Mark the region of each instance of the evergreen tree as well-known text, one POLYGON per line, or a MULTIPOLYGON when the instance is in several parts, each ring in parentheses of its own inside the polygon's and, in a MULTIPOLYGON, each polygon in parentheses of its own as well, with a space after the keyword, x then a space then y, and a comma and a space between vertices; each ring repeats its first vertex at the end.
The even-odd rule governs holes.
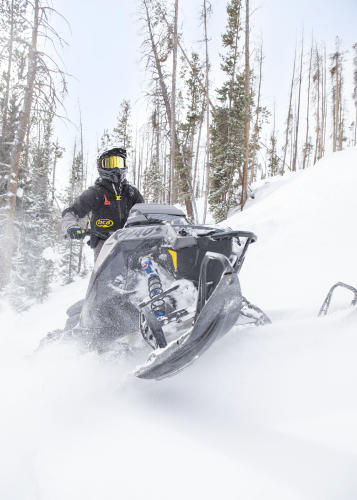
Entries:
POLYGON ((330 71, 332 91, 332 106, 333 128, 333 151, 342 150, 344 141, 346 140, 344 133, 344 117, 343 94, 343 86, 344 82, 343 73, 343 54, 340 48, 340 41, 337 37, 336 42, 336 50, 330 57, 330 71))
POLYGON ((244 71, 239 71, 239 55, 238 45, 241 31, 240 18, 241 0, 232 0, 228 3, 227 10, 228 19, 227 29, 222 38, 226 51, 222 58, 221 68, 227 77, 221 88, 217 90, 219 103, 215 108, 212 115, 211 138, 211 187, 209 201, 211 209, 218 221, 227 217, 228 211, 232 208, 240 205, 245 147, 245 122, 247 106, 247 98, 249 101, 248 105, 251 109, 253 102, 252 91, 247 97, 246 90, 246 79, 244 71))
MULTIPOLYGON (((62 275, 64 283, 68 283, 72 282, 75 276, 81 273, 82 274, 87 272, 87 267, 85 261, 82 266, 82 260, 83 240, 73 240, 69 238, 65 240, 61 265, 62 271, 62 275)), ((73 204, 76 198, 82 193, 84 186, 84 176, 82 151, 77 151, 77 147, 75 142, 74 147, 73 156, 68 185, 63 202, 65 206, 69 206, 73 204)), ((86 217, 79 222, 81 226, 85 228, 88 226, 88 221, 86 217)))
MULTIPOLYGON (((19 228, 24 220, 28 206, 27 201, 22 194, 27 192, 36 168, 33 162, 40 165, 47 154, 49 149, 52 122, 56 107, 63 97, 66 87, 64 75, 52 55, 48 55, 48 40, 56 47, 56 42, 64 42, 50 24, 50 14, 57 12, 45 4, 45 0, 36 0, 32 2, 17 0, 2 0, 0 4, 0 53, 6 57, 5 71, 1 73, 0 80, 1 125, 0 132, 0 290, 14 281, 11 275, 13 264, 19 261, 22 234, 19 228)), ((37 197, 30 192, 28 200, 33 209, 41 213, 41 209, 33 208, 37 197)), ((46 199, 48 193, 44 193, 41 199, 46 199)))
POLYGON ((269 146, 267 150, 267 170, 268 176, 275 176, 282 173, 281 161, 277 153, 277 140, 274 129, 270 136, 269 142, 269 146))
POLYGON ((13 271, 11 281, 8 287, 10 296, 17 309, 21 310, 26 308, 35 302, 42 301, 48 296, 50 285, 55 273, 54 256, 57 251, 57 244, 60 232, 58 210, 52 206, 50 202, 51 192, 50 177, 53 164, 55 146, 51 140, 52 134, 53 113, 49 113, 45 122, 37 123, 38 134, 29 147, 28 159, 30 163, 29 171, 24 183, 24 187, 18 195, 21 200, 17 205, 16 224, 17 245, 13 261, 13 271))
POLYGON ((114 143, 120 147, 127 149, 129 153, 132 146, 132 133, 130 121, 131 117, 131 106, 129 100, 123 100, 120 106, 120 110, 119 114, 117 118, 117 125, 113 129, 112 138, 114 143))

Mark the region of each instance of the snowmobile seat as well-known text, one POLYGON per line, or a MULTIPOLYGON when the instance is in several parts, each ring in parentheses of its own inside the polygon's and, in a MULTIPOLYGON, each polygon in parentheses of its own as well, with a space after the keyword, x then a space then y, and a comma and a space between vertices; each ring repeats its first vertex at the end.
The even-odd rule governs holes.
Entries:
MULTIPOLYGON (((230 238, 218 240, 214 240, 208 236, 202 236, 197 238, 195 246, 177 249, 177 264, 176 277, 190 280, 197 284, 199 279, 200 271, 202 262, 207 252, 213 252, 221 254, 229 258, 232 253, 232 239, 230 238)), ((216 281, 221 272, 220 266, 212 265, 208 271, 207 279, 210 281, 216 281)))

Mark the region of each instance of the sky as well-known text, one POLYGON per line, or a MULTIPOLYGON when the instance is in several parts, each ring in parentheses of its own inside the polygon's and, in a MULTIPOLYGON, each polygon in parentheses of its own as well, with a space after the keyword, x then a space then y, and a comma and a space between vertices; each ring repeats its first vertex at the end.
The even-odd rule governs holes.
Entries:
MULTIPOLYGON (((67 152, 62 163, 60 177, 65 178, 74 140, 78 134, 79 102, 82 111, 85 149, 90 165, 94 168, 98 141, 104 129, 113 127, 122 99, 130 99, 134 108, 134 127, 140 127, 146 107, 145 98, 145 71, 141 48, 143 37, 138 1, 110 0, 87 0, 81 3, 70 0, 54 0, 54 7, 70 22, 71 30, 60 18, 54 19, 56 28, 68 42, 68 47, 61 51, 64 66, 69 74, 69 92, 65 104, 69 122, 58 122, 56 131, 67 152)), ((276 105, 278 129, 287 106, 294 51, 303 30, 306 41, 314 34, 315 39, 326 42, 328 54, 333 51, 336 36, 340 36, 344 48, 350 50, 346 57, 351 57, 351 47, 357 40, 353 19, 357 19, 357 0, 301 0, 297 1, 275 0, 251 0, 251 42, 252 50, 262 39, 264 44, 263 95, 264 104, 271 108, 276 105)), ((183 43, 187 49, 203 50, 202 24, 200 20, 201 0, 180 0, 179 22, 183 32, 183 43)), ((219 54, 221 50, 221 34, 225 29, 227 0, 212 0, 212 13, 209 23, 210 51, 212 63, 212 89, 219 80, 219 54)), ((346 67, 346 77, 352 79, 352 67, 350 63, 346 67)))

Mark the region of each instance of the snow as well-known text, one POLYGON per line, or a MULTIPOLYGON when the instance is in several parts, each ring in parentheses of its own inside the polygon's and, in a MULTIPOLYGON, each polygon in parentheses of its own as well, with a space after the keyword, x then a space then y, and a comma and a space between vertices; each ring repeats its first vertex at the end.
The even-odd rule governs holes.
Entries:
POLYGON ((60 258, 57 253, 56 253, 52 247, 48 247, 43 250, 42 255, 43 259, 44 259, 48 261, 56 262, 60 260, 60 258))
POLYGON ((339 280, 357 284, 357 268, 355 264, 357 255, 356 220, 357 150, 353 148, 332 155, 322 160, 315 166, 274 183, 263 188, 262 193, 247 210, 228 219, 227 224, 233 227, 253 231, 258 235, 258 242, 251 249, 242 271, 242 286, 249 299, 267 309, 284 308, 310 308, 317 311, 329 287, 339 280))
POLYGON ((259 238, 249 251, 241 273, 242 290, 247 298, 264 309, 273 319, 273 325, 233 331, 209 349, 201 359, 173 378, 158 382, 139 380, 129 374, 143 359, 113 359, 82 351, 77 345, 59 344, 33 353, 44 334, 63 325, 65 308, 84 296, 88 278, 54 290, 49 301, 17 316, 4 304, 0 305, 1 332, 0 339, 0 498, 15 500, 133 500, 254 499, 289 500, 354 500, 357 495, 357 403, 355 385, 357 378, 356 310, 347 307, 352 297, 342 290, 333 302, 334 311, 328 317, 317 319, 317 313, 330 286, 340 280, 357 286, 356 246, 357 180, 357 150, 353 149, 330 156, 308 170, 263 183, 245 211, 233 215, 226 223, 230 227, 255 231, 259 238))

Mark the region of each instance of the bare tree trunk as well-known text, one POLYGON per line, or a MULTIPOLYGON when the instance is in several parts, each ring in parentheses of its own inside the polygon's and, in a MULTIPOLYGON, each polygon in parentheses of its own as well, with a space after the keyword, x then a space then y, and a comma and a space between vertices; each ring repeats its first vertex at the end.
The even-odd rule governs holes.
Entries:
POLYGON ((164 156, 163 165, 163 169, 164 187, 163 201, 164 203, 168 202, 167 182, 167 143, 165 139, 164 151, 163 152, 164 156))
POLYGON ((132 167, 133 173, 133 182, 135 186, 136 184, 136 178, 137 160, 137 141, 138 135, 137 128, 136 126, 135 141, 134 154, 133 165, 133 169, 132 167))
MULTIPOLYGON (((174 179, 176 168, 176 85, 177 63, 177 46, 178 34, 177 30, 178 18, 178 0, 175 0, 175 6, 173 26, 173 37, 172 41, 173 51, 172 82, 171 95, 171 112, 170 135, 170 165, 171 185, 172 187, 174 183, 174 179)), ((176 201, 174 198, 174 202, 176 201)))
POLYGON ((55 206, 54 205, 55 195, 55 189, 56 173, 57 161, 58 143, 58 138, 56 141, 55 150, 53 167, 52 176, 51 198, 51 207, 55 206))
POLYGON ((285 144, 283 149, 284 153, 283 159, 282 172, 283 173, 285 172, 286 158, 288 146, 289 138, 289 133, 291 118, 292 98, 295 75, 296 55, 296 50, 295 48, 294 62, 293 67, 293 71, 290 90, 288 113, 286 129, 285 136, 285 144))
MULTIPOLYGON (((236 77, 236 73, 238 54, 239 25, 237 28, 235 35, 235 44, 234 53, 230 83, 230 87, 228 107, 229 111, 229 120, 230 118, 230 113, 232 105, 232 95, 233 85, 236 77)), ((226 216, 231 206, 231 202, 233 195, 233 185, 234 173, 237 167, 238 170, 240 166, 234 165, 232 161, 229 172, 229 180, 227 190, 226 216)), ((228 125, 228 139, 227 141, 230 145, 231 141, 231 136, 232 128, 230 122, 228 125)), ((239 4, 237 15, 237 18, 240 19, 240 14, 241 4, 239 4)), ((240 178, 241 176, 239 172, 240 178)))
MULTIPOLYGON (((161 127, 160 118, 160 111, 159 100, 157 97, 156 108, 156 116, 157 114, 156 123, 156 145, 155 143, 156 151, 156 156, 157 168, 159 171, 160 167, 160 125, 161 127)), ((159 186, 158 187, 158 193, 159 197, 158 199, 158 203, 162 202, 162 194, 163 190, 161 185, 159 186)))
POLYGON ((338 126, 337 143, 337 147, 340 152, 343 148, 344 128, 344 107, 342 90, 343 88, 343 71, 342 58, 342 54, 340 54, 339 75, 338 77, 339 81, 339 117, 338 126))
MULTIPOLYGON (((164 102, 168 123, 170 124, 170 135, 172 131, 171 127, 173 120, 171 107, 168 93, 162 69, 160 59, 154 37, 148 4, 148 0, 142 0, 146 13, 146 22, 148 27, 150 42, 154 58, 155 66, 158 76, 161 94, 164 102)), ((193 218, 192 195, 191 188, 189 180, 183 170, 179 168, 178 177, 179 177, 184 191, 186 211, 189 218, 193 218)), ((174 151, 176 151, 176 155, 180 154, 178 144, 178 139, 175 129, 175 144, 174 151)), ((173 187, 171 175, 170 176, 171 183, 170 188, 170 192, 173 187)), ((177 16, 175 15, 176 20, 175 25, 177 22, 177 16)), ((176 44, 176 52, 177 50, 177 42, 176 44)), ((178 0, 174 0, 176 1, 178 4, 178 0)), ((176 41, 177 39, 177 33, 176 35, 176 41)))
POLYGON ((297 158, 298 146, 299 126, 300 116, 300 107, 301 97, 302 75, 303 60, 304 44, 304 40, 302 36, 301 56, 300 63, 299 85, 298 96, 297 112, 296 115, 296 121, 295 138, 294 145, 295 143, 294 150, 293 158, 292 171, 296 171, 297 158))
POLYGON ((138 166, 137 183, 137 187, 140 191, 141 190, 141 186, 142 170, 143 161, 144 141, 144 136, 143 134, 141 142, 139 145, 139 159, 138 166))
POLYGON ((209 61, 208 46, 207 23, 207 5, 206 0, 204 0, 203 10, 204 24, 205 48, 205 52, 206 64, 205 71, 206 75, 205 82, 206 112, 206 144, 205 167, 205 186, 204 205, 203 220, 203 224, 205 224, 207 215, 208 201, 209 192, 210 184, 209 173, 210 151, 210 113, 209 90, 209 61))
POLYGON ((147 0, 142 0, 145 7, 146 13, 146 20, 149 32, 150 41, 152 49, 153 55, 154 53, 155 66, 158 73, 159 81, 160 88, 162 97, 164 101, 166 111, 169 124, 171 121, 171 111, 169 98, 166 85, 164 79, 160 59, 158 53, 156 44, 154 38, 151 21, 150 14, 147 2, 147 0))
POLYGON ((13 53, 14 31, 14 0, 11 0, 11 21, 10 28, 9 47, 8 64, 6 74, 6 86, 3 103, 2 132, 1 134, 3 146, 4 148, 7 135, 7 125, 8 111, 10 95, 10 84, 12 68, 13 53))
MULTIPOLYGON (((194 68, 191 61, 187 55, 187 54, 182 45, 180 42, 179 38, 178 41, 178 46, 180 49, 185 60, 188 64, 190 66, 191 70, 194 70, 194 68)), ((168 22, 166 17, 165 12, 162 12, 162 15, 165 22, 168 28, 170 29, 170 27, 169 22, 168 22)), ((205 92, 205 84, 204 84, 200 81, 199 80, 199 84, 202 90, 205 92)), ((209 103, 212 109, 216 108, 215 107, 211 100, 209 98, 209 103)))
POLYGON ((324 154, 324 140, 326 128, 326 103, 327 99, 326 88, 326 48, 325 50, 325 54, 323 59, 321 59, 321 121, 319 137, 317 145, 318 145, 318 159, 322 158, 324 154))
POLYGON ((335 146, 334 151, 338 150, 339 135, 340 113, 340 80, 339 75, 340 71, 339 62, 339 57, 337 53, 336 60, 336 71, 335 75, 336 79, 336 121, 335 142, 335 146))
MULTIPOLYGON (((79 108, 80 124, 80 147, 81 165, 80 169, 81 183, 81 191, 83 191, 84 187, 84 157, 83 136, 83 128, 81 111, 79 108)), ((82 268, 83 254, 83 248, 84 242, 83 238, 80 242, 79 256, 78 261, 77 273, 80 274, 82 268)))
POLYGON ((203 101, 201 115, 199 126, 198 139, 197 138, 196 150, 194 167, 193 178, 193 191, 194 197, 196 192, 198 179, 198 163, 200 144, 201 140, 202 128, 204 117, 204 110, 205 104, 203 101))
POLYGON ((321 129, 320 120, 320 89, 321 75, 321 71, 320 56, 317 47, 316 46, 316 51, 317 73, 316 82, 317 94, 316 117, 316 137, 315 144, 314 165, 318 159, 319 152, 319 148, 320 134, 321 132, 320 127, 321 129))
MULTIPOLYGON (((256 177, 256 170, 255 166, 256 160, 256 148, 258 147, 259 135, 259 118, 261 110, 260 111, 261 95, 262 76, 263 54, 263 44, 262 42, 260 47, 259 62, 259 67, 258 88, 256 110, 256 117, 253 135, 254 139, 255 137, 256 144, 253 145, 254 149, 254 160, 252 163, 249 182, 253 183, 256 177)), ((275 115, 275 107, 274 109, 274 117, 275 115)), ((275 132, 275 125, 274 127, 274 134, 275 132)))
POLYGON ((245 138, 244 142, 245 146, 244 156, 243 171, 242 185, 241 206, 242 210, 247 200, 248 182, 249 153, 250 131, 250 74, 249 51, 249 0, 246 0, 246 11, 245 34, 245 97, 246 101, 245 112, 245 138))
POLYGON ((309 148, 308 144, 310 144, 309 141, 309 123, 310 105, 310 101, 311 79, 312 58, 313 54, 313 47, 311 44, 310 57, 309 63, 308 82, 307 102, 306 121, 306 129, 305 144, 303 158, 303 170, 307 166, 306 162, 308 153, 309 153, 309 148))
POLYGON ((324 103, 324 113, 322 132, 322 156, 324 155, 326 146, 327 121, 328 102, 327 89, 327 66, 326 45, 324 48, 324 103))
POLYGON ((296 103, 295 102, 294 114, 292 119, 290 135, 290 139, 289 144, 290 142, 290 148, 289 169, 291 172, 292 168, 293 156, 294 149, 295 127, 296 105, 296 103))
POLYGON ((332 75, 335 80, 334 84, 333 99, 333 152, 337 151, 338 131, 339 124, 340 118, 339 119, 340 106, 340 102, 339 79, 339 54, 338 47, 334 55, 335 65, 332 71, 332 75))

